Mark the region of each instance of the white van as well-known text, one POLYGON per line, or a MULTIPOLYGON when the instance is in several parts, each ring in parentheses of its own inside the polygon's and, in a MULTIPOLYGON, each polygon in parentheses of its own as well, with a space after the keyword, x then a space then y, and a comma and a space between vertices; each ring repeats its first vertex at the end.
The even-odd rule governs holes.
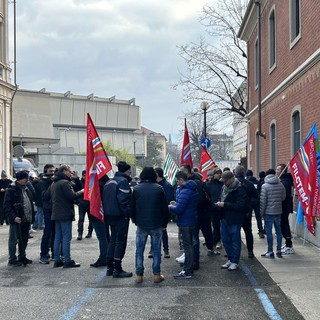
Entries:
POLYGON ((20 158, 13 158, 13 177, 15 177, 16 172, 24 170, 29 171, 29 176, 34 177, 32 178, 39 176, 39 174, 36 168, 35 169, 35 165, 32 160, 33 159, 22 158, 18 157, 20 158))

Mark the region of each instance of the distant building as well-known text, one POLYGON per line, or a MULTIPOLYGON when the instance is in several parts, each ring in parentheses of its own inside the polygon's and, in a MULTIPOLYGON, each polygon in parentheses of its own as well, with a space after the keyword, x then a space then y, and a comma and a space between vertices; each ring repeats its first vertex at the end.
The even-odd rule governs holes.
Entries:
POLYGON ((8 173, 12 172, 11 153, 11 141, 10 137, 11 127, 11 107, 12 97, 15 87, 11 84, 11 80, 10 76, 11 70, 9 58, 9 49, 8 26, 8 0, 0 0, 0 170, 4 170, 8 173))

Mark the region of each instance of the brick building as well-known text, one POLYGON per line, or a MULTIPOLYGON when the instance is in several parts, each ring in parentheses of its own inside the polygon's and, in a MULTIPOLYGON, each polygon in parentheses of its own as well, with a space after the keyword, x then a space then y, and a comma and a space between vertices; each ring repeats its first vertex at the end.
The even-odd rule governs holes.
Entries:
POLYGON ((248 81, 247 85, 248 105, 248 167, 252 167, 255 173, 275 166, 279 163, 288 163, 305 138, 313 123, 317 122, 319 131, 320 127, 320 109, 319 105, 320 95, 320 6, 313 1, 291 0, 284 1, 266 0, 250 0, 238 36, 247 43, 248 61, 248 81), (261 100, 261 105, 259 105, 259 63, 258 10, 260 10, 261 76, 260 88, 261 100))

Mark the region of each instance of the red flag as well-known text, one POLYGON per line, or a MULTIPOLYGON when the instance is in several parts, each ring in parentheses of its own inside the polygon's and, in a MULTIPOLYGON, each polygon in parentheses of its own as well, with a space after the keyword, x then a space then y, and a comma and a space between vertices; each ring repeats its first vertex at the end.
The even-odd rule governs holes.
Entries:
POLYGON ((193 167, 193 164, 191 155, 191 151, 190 144, 189 135, 186 122, 186 118, 185 120, 185 127, 183 144, 182 149, 180 163, 180 165, 187 164, 189 164, 192 170, 193 167))
POLYGON ((315 236, 314 219, 316 215, 316 211, 315 198, 318 187, 317 188, 318 180, 317 162, 316 155, 316 148, 314 134, 311 134, 309 138, 305 140, 303 144, 291 160, 289 164, 290 164, 290 171, 293 176, 294 184, 299 199, 302 207, 305 214, 305 219, 307 223, 308 229, 315 236))
POLYGON ((103 222, 104 218, 101 198, 99 184, 99 179, 106 175, 112 168, 112 166, 106 153, 103 147, 98 134, 90 116, 88 112, 87 117, 87 143, 86 166, 86 174, 84 193, 84 199, 90 201, 90 214, 103 222))
POLYGON ((203 178, 201 179, 204 181, 207 179, 208 171, 213 169, 215 166, 215 162, 213 161, 206 148, 202 147, 200 162, 199 168, 203 178))

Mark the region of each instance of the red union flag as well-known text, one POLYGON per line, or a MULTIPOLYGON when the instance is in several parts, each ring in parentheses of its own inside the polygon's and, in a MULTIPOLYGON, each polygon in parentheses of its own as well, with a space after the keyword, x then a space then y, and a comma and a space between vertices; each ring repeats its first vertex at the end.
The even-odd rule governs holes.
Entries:
POLYGON ((317 207, 315 201, 317 202, 318 185, 318 175, 316 153, 316 147, 314 134, 311 134, 306 140, 291 160, 289 164, 291 173, 293 175, 294 185, 303 210, 305 215, 305 219, 307 224, 308 229, 314 236, 315 232, 314 223, 314 218, 317 214, 317 207))
POLYGON ((206 148, 202 147, 202 149, 199 168, 203 178, 201 179, 204 181, 207 179, 208 171, 213 169, 215 165, 215 163, 212 159, 208 152, 207 152, 206 148))
POLYGON ((180 165, 187 164, 189 164, 192 170, 193 167, 193 164, 191 155, 191 151, 190 144, 189 135, 186 122, 186 118, 185 120, 185 124, 184 137, 182 149, 180 163, 180 165))
POLYGON ((112 166, 106 153, 103 147, 95 127, 88 112, 87 117, 87 143, 86 166, 86 175, 84 193, 84 199, 90 201, 90 214, 103 222, 104 218, 101 198, 99 184, 99 179, 106 175, 112 168, 112 166))

